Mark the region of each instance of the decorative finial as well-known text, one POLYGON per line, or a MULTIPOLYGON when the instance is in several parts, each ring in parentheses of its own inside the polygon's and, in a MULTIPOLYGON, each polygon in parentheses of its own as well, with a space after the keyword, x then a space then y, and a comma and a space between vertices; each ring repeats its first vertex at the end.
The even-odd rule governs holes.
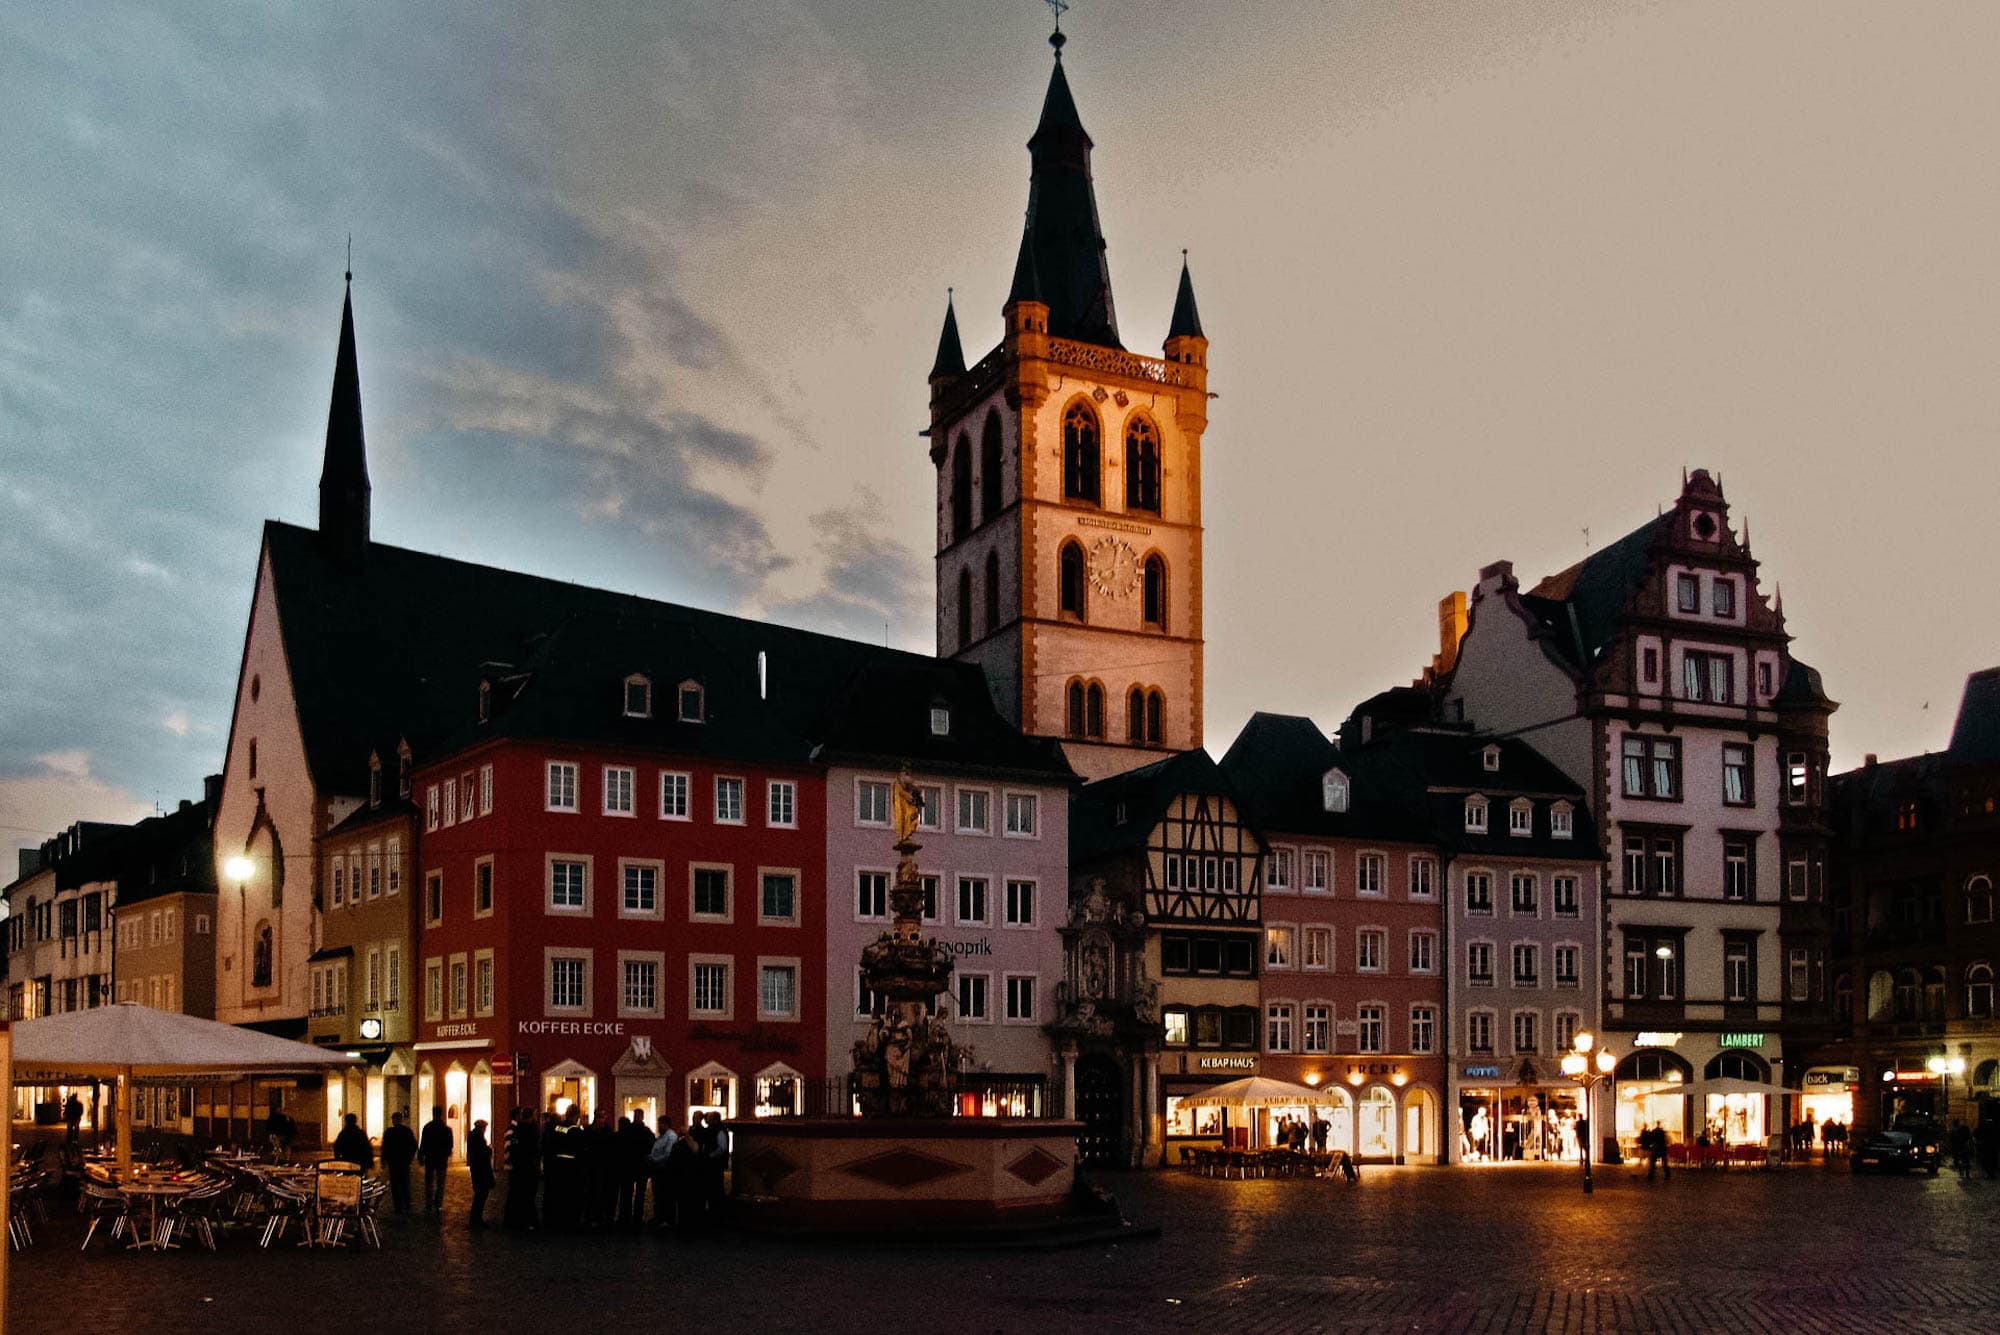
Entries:
POLYGON ((1056 60, 1060 61, 1063 47, 1067 40, 1060 27, 1061 16, 1071 7, 1066 0, 1044 0, 1052 12, 1055 22, 1055 29, 1049 39, 1050 45, 1054 48, 1056 60))
POLYGON ((345 281, 351 284, 352 276, 352 238, 350 232, 347 237, 346 256, 346 271, 344 275, 345 281))

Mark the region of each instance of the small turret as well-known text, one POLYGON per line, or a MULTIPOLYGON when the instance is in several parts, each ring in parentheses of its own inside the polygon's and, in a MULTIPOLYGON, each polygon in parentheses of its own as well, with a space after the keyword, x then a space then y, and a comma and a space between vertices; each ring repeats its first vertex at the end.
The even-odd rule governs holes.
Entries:
POLYGON ((963 375, 966 369, 962 345, 950 289, 948 289, 947 307, 934 364, 929 376, 934 386, 941 380, 953 379, 963 375))

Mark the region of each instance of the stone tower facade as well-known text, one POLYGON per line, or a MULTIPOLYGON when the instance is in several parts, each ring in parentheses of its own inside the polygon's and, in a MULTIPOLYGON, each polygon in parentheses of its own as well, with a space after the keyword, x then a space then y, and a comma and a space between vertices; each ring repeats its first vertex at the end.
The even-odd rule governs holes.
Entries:
POLYGON ((1130 353, 1120 343, 1090 173, 1091 140, 1080 123, 1061 61, 1061 33, 1056 36, 1057 59, 1031 150, 1031 198, 999 346, 967 369, 950 307, 931 377, 930 457, 937 470, 937 653, 981 664, 1003 714, 1032 734, 1063 738, 1071 764, 1086 779, 1122 772, 1203 742, 1201 447, 1207 420, 1207 349, 1186 265, 1161 359, 1130 353))

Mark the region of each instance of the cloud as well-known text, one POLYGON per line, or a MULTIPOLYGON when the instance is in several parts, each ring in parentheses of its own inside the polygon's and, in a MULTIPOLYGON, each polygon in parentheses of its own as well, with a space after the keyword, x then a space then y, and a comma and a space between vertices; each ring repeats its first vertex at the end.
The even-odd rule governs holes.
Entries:
POLYGON ((185 710, 177 709, 168 713, 162 721, 162 726, 177 736, 183 737, 187 736, 191 726, 188 714, 185 710))
POLYGON ((824 509, 811 516, 815 550, 822 563, 820 589, 775 603, 766 610, 774 620, 871 641, 885 638, 896 645, 921 646, 928 642, 935 607, 928 572, 912 548, 882 532, 883 500, 869 488, 859 487, 851 504, 824 509))
MULTIPOLYGON (((153 814, 153 808, 129 791, 96 777, 91 771, 91 756, 85 752, 75 751, 36 755, 34 772, 15 776, 0 776, 0 839, 21 846, 33 846, 82 820, 128 823, 153 814)), ((15 867, 0 868, 0 877, 11 881, 15 867)))

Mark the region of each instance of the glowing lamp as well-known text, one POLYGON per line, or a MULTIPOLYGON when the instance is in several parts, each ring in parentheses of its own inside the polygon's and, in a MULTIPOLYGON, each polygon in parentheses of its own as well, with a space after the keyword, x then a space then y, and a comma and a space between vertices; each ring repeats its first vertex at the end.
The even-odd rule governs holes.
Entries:
POLYGON ((1561 1068, 1564 1074, 1572 1079, 1582 1076, 1587 1068, 1587 1062, 1581 1051, 1573 1051, 1564 1055, 1561 1061, 1561 1068))
POLYGON ((1357 1087, 1364 1082, 1365 1076, 1363 1072, 1357 1070, 1349 1073, 1348 1080, 1350 1084, 1357 1087))
POLYGON ((1587 1054, 1591 1052, 1595 1043, 1594 1035, 1588 1031, 1578 1031, 1573 1038, 1573 1047, 1576 1052, 1587 1054))
POLYGON ((249 880, 255 873, 255 864, 250 858, 243 856, 232 856, 224 862, 224 872, 229 879, 240 882, 249 880))
POLYGON ((1616 1065, 1615 1055, 1608 1050, 1599 1050, 1595 1055, 1595 1063, 1600 1075, 1608 1076, 1612 1073, 1616 1065))
POLYGON ((1315 1071, 1306 1074, 1304 1078, 1305 1083, 1308 1087, 1317 1088, 1321 1082, 1322 1078, 1320 1072, 1315 1071))
POLYGON ((1673 952, 1672 946, 1664 943, 1656 948, 1655 955, 1660 959, 1664 960, 1672 958, 1673 952))

